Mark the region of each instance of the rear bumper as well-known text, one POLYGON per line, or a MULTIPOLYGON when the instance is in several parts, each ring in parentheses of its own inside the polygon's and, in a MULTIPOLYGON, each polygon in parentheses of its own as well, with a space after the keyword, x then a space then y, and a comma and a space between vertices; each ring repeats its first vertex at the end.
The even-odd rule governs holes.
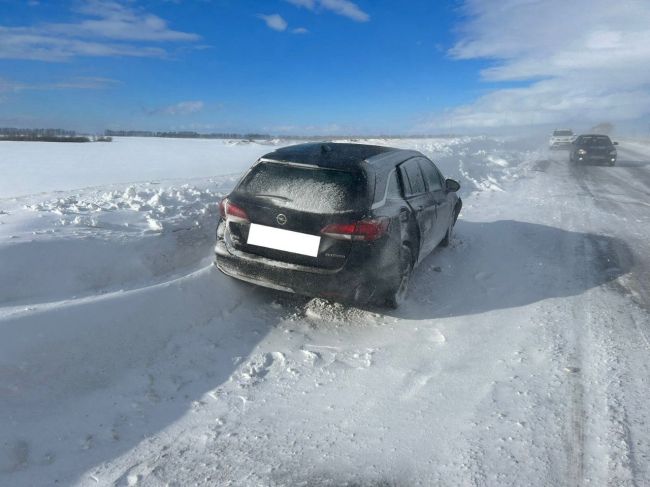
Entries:
POLYGON ((310 267, 277 261, 237 250, 228 244, 225 238, 218 238, 215 248, 215 265, 223 274, 254 284, 278 290, 309 296, 315 296, 362 303, 368 302, 376 293, 378 286, 377 280, 370 277, 367 269, 377 269, 372 254, 364 256, 360 259, 350 258, 344 267, 332 270, 310 267))
POLYGON ((576 156, 576 161, 581 164, 602 165, 614 165, 617 159, 616 155, 613 157, 609 156, 601 157, 586 155, 582 156, 576 156))
POLYGON ((557 142, 549 144, 549 149, 554 150, 567 149, 571 147, 571 142, 557 142))

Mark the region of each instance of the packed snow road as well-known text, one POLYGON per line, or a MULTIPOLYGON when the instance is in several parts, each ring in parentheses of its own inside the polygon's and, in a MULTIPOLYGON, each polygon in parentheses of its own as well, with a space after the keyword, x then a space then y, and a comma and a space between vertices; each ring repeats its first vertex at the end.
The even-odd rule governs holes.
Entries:
POLYGON ((370 310, 290 296, 233 281, 211 267, 209 253, 216 194, 232 179, 220 178, 179 189, 145 185, 119 190, 84 190, 64 197, 0 200, 0 228, 8 243, 0 243, 0 435, 0 484, 15 485, 369 485, 644 485, 650 482, 650 328, 648 286, 650 218, 650 150, 641 143, 622 143, 618 167, 570 167, 563 153, 548 154, 483 138, 447 141, 400 141, 396 143, 424 151, 465 185, 464 207, 451 248, 434 251, 417 269, 407 303, 397 311, 370 310), (45 276, 38 271, 50 248, 57 258, 45 276), (108 252, 95 266, 90 256, 108 252), (15 262, 30 266, 20 274, 15 262))
POLYGON ((582 189, 591 196, 595 204, 603 214, 613 216, 609 229, 603 226, 601 230, 614 232, 632 248, 632 262, 628 263, 635 269, 625 285, 642 306, 650 310, 650 247, 647 240, 648 236, 647 227, 650 210, 650 151, 639 148, 634 149, 623 146, 619 151, 617 167, 611 170, 593 166, 575 167, 572 173, 582 189))

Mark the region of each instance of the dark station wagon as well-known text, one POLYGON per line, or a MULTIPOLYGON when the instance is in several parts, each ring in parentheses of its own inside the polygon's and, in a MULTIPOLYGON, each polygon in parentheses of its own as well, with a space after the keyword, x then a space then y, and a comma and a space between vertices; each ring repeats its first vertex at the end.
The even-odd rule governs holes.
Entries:
POLYGON ((578 136, 573 143, 571 147, 569 156, 570 162, 584 164, 602 164, 610 166, 614 166, 617 158, 616 142, 612 142, 608 136, 597 134, 588 134, 578 136))
POLYGON ((244 175, 234 189, 220 204, 220 221, 217 229, 216 266, 227 275, 263 286, 310 296, 396 307, 404 300, 413 268, 438 245, 447 246, 462 205, 457 193, 460 184, 450 179, 445 179, 434 163, 419 152, 380 146, 345 143, 308 143, 279 149, 260 158, 244 175))

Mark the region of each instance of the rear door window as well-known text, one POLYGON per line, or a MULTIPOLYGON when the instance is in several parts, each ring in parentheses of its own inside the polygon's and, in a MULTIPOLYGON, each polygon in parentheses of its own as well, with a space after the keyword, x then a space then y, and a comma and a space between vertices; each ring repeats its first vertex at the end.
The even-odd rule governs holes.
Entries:
POLYGON ((423 158, 418 158, 418 161, 423 173, 428 189, 430 192, 442 190, 443 186, 442 187, 441 179, 439 173, 431 161, 423 158))
POLYGON ((403 177, 404 175, 410 184, 404 186, 408 196, 420 194, 426 192, 426 188, 424 180, 416 159, 412 159, 402 164, 401 168, 403 177))
POLYGON ((240 184, 235 191, 254 197, 271 200, 275 205, 301 211, 317 213, 333 213, 358 209, 367 199, 367 186, 365 176, 360 172, 351 172, 318 168, 303 167, 278 163, 263 162, 256 165, 240 184))

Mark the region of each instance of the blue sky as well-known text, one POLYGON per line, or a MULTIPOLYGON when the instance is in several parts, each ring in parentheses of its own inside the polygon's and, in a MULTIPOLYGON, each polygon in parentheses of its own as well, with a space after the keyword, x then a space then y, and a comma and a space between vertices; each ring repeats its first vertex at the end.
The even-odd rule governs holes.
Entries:
POLYGON ((58 126, 80 130, 127 129, 219 131, 313 134, 360 133, 438 133, 458 129, 558 122, 571 117, 583 106, 594 121, 607 116, 625 120, 647 116, 649 78, 638 65, 639 58, 647 63, 649 52, 638 44, 646 41, 648 9, 634 0, 616 8, 616 19, 608 2, 589 1, 589 14, 580 11, 586 31, 567 39, 557 9, 568 10, 562 2, 526 0, 479 1, 297 0, 169 0, 165 1, 107 0, 0 0, 0 126, 58 126), (624 56, 622 73, 616 85, 607 83, 609 67, 597 59, 614 54, 624 56), (593 100, 605 97, 609 104, 593 112, 593 100), (586 67, 574 59, 593 52, 586 67), (588 68, 588 83, 582 81, 588 68))

